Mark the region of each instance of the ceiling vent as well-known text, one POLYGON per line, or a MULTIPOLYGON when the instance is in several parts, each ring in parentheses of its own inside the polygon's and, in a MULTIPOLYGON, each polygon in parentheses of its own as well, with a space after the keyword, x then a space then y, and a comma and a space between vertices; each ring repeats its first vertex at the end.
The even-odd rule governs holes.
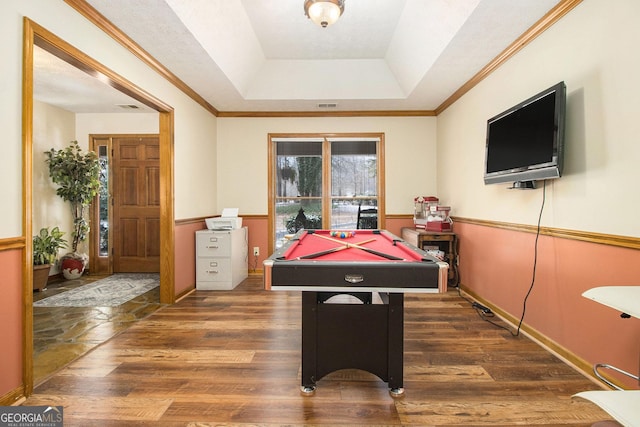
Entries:
POLYGON ((136 105, 130 104, 117 104, 118 107, 125 109, 138 109, 140 108, 136 105))
POLYGON ((335 108, 337 107, 337 103, 318 103, 317 106, 319 108, 335 108))

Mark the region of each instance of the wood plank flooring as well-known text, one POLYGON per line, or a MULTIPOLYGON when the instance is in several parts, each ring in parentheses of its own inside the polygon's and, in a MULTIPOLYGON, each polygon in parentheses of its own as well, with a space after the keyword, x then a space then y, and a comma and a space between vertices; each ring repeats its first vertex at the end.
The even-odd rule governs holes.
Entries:
MULTIPOLYGON (((72 361, 126 329, 164 305, 159 303, 159 287, 116 307, 33 307, 34 355, 34 379, 37 384, 72 361)), ((92 283, 107 276, 89 276, 85 275, 80 278, 49 283, 47 290, 32 293, 34 302, 92 283)))
POLYGON ((196 291, 175 305, 164 307, 72 363, 38 386, 24 405, 63 405, 65 426, 248 426, 349 425, 388 426, 392 425, 457 426, 561 425, 586 426, 611 417, 590 402, 570 396, 576 392, 599 387, 525 337, 514 337, 507 331, 485 322, 454 289, 443 295, 408 294, 405 298, 405 396, 395 399, 390 397, 386 384, 372 375, 358 370, 338 371, 320 380, 314 397, 300 396, 301 296, 299 292, 270 292, 262 290, 262 279, 256 276, 248 279, 233 291, 196 291))

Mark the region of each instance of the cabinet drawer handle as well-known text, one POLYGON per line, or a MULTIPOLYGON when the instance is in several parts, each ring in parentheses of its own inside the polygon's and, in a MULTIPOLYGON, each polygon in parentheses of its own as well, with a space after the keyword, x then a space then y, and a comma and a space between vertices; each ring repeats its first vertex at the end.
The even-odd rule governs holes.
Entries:
POLYGON ((218 270, 207 270, 207 273, 211 273, 216 274, 218 273, 218 270))
POLYGON ((218 265, 218 263, 216 262, 211 262, 209 263, 210 267, 217 267, 218 265))
POLYGON ((208 240, 211 242, 217 242, 218 240, 218 238, 216 237, 212 237, 208 240))
POLYGON ((216 245, 212 245, 214 246, 206 246, 207 249, 215 249, 220 248, 216 245))

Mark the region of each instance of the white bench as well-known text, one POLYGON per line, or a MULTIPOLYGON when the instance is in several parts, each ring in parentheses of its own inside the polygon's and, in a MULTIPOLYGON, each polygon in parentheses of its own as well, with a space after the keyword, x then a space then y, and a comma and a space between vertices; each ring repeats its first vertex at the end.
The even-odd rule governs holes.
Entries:
MULTIPOLYGON (((606 364, 595 364, 594 369, 595 375, 616 390, 590 391, 581 392, 574 395, 591 401, 599 406, 625 427, 640 427, 640 390, 624 390, 604 378, 599 372, 598 368, 608 368, 640 381, 638 376, 606 364)), ((640 286, 605 286, 591 289, 583 293, 584 297, 615 309, 623 313, 623 317, 631 317, 640 318, 640 286)))
POLYGON ((640 426, 640 390, 604 390, 600 391, 586 391, 578 393, 574 395, 591 401, 596 404, 608 413, 617 421, 625 427, 635 427, 640 426))

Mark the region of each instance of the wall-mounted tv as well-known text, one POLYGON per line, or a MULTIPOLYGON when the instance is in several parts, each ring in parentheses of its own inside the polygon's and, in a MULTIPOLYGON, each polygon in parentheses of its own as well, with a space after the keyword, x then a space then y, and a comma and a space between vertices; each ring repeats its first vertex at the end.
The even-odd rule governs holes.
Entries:
POLYGON ((564 131, 566 100, 566 87, 563 81, 495 116, 487 121, 484 180, 485 184, 512 182, 514 188, 535 188, 535 181, 561 177, 562 172, 564 148, 564 131))

